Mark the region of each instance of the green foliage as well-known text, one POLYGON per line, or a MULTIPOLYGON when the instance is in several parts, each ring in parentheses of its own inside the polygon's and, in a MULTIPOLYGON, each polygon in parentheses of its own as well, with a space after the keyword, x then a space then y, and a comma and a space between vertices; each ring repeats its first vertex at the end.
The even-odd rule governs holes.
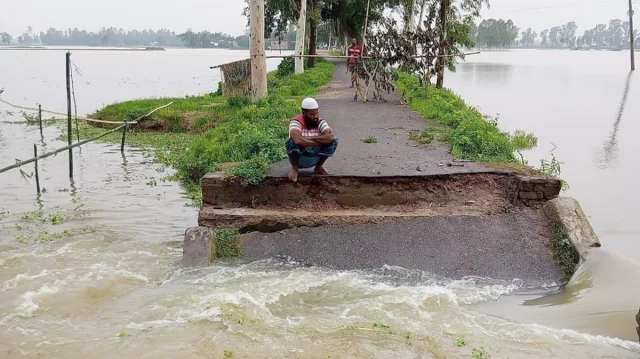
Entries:
POLYGON ((232 108, 239 108, 250 105, 251 103, 251 98, 248 96, 241 96, 237 97, 232 97, 227 99, 227 105, 232 108))
POLYGON ((221 229, 216 231, 215 235, 216 245, 216 249, 217 257, 221 258, 232 257, 237 257, 241 255, 241 249, 239 245, 238 238, 239 234, 237 230, 233 229, 221 229))
POLYGON ((482 347, 478 348, 476 348, 472 349, 472 357, 476 359, 486 359, 490 358, 490 355, 486 349, 482 347))
POLYGON ((459 347, 465 346, 467 344, 465 339, 463 338, 457 338, 456 341, 456 345, 459 347))
POLYGON ((374 322, 372 326, 375 328, 388 329, 391 327, 382 323, 376 322, 374 322))
POLYGON ((361 140, 365 143, 371 144, 374 144, 378 142, 377 138, 373 136, 368 136, 365 138, 361 140))
POLYGON ((295 70, 295 62, 294 58, 290 57, 286 57, 288 58, 283 59, 278 66, 277 69, 276 73, 278 77, 282 78, 294 74, 295 70))
POLYGON ((51 214, 50 217, 51 224, 56 225, 60 225, 64 223, 64 217, 58 214, 51 214))
MULTIPOLYGON (((192 96, 183 98, 135 100, 107 106, 98 112, 95 117, 110 120, 123 119, 129 110, 144 114, 173 100, 173 105, 154 113, 151 118, 162 122, 167 130, 182 131, 211 129, 202 134, 184 133, 133 132, 126 135, 127 144, 153 149, 157 160, 161 163, 175 168, 179 171, 173 178, 180 181, 189 191, 190 197, 198 204, 201 199, 199 180, 206 172, 218 170, 221 163, 240 162, 240 165, 228 172, 231 177, 239 179, 245 184, 259 183, 270 164, 286 158, 285 142, 288 136, 287 122, 299 112, 302 98, 313 94, 323 85, 332 80, 334 65, 320 58, 315 67, 302 74, 278 78, 274 72, 268 74, 269 94, 267 98, 256 103, 249 103, 247 98, 227 99, 214 95, 192 96)), ((83 125, 80 134, 86 138, 101 133, 105 129, 83 125)), ((106 136, 103 141, 120 143, 120 133, 106 136)))
POLYGON ((565 280, 569 281, 576 269, 579 263, 580 257, 574 245, 569 239, 563 226, 559 224, 555 224, 555 232, 554 241, 551 243, 554 251, 554 261, 563 268, 565 275, 565 280))
MULTIPOLYGON (((516 148, 512 142, 512 136, 507 133, 500 131, 495 121, 489 121, 476 109, 466 104, 463 100, 448 89, 440 89, 429 87, 428 90, 423 87, 418 77, 402 72, 398 72, 399 78, 397 85, 399 90, 403 93, 406 100, 410 103, 411 107, 428 119, 447 126, 451 128, 444 138, 451 144, 453 156, 460 158, 471 160, 491 162, 516 162, 514 152, 516 148)), ((517 142, 523 142, 522 131, 516 133, 517 142)), ((532 142, 533 135, 523 136, 532 142)))
POLYGON ((233 352, 231 351, 229 351, 225 350, 224 353, 223 352, 225 358, 231 358, 233 356, 233 352))
POLYGON ((512 144, 515 150, 526 150, 531 149, 537 147, 538 138, 532 133, 527 133, 521 130, 517 130, 510 136, 512 144))

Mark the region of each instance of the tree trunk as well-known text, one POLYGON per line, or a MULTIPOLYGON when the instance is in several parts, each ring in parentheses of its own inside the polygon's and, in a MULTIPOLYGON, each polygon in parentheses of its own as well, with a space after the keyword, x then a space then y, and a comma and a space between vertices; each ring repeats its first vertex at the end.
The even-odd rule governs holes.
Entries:
POLYGON ((446 55, 446 42, 447 16, 447 12, 449 5, 449 0, 440 0, 440 18, 441 28, 440 41, 439 56, 436 62, 438 71, 437 75, 436 88, 442 89, 444 83, 444 78, 446 58, 443 56, 446 55))
POLYGON ((265 8, 264 4, 264 0, 250 0, 250 51, 251 73, 251 84, 252 100, 255 101, 267 97, 267 77, 264 38, 265 20, 264 12, 265 8))
MULTIPOLYGON (((316 20, 313 16, 309 20, 309 55, 316 55, 317 53, 316 49, 317 45, 317 27, 316 20)), ((316 58, 311 56, 308 60, 307 64, 310 69, 315 67, 316 58)))
POLYGON ((426 4, 427 0, 422 0, 420 15, 417 22, 419 23, 417 25, 418 29, 421 29, 424 16, 424 12, 426 7, 426 4))
MULTIPOLYGON (((296 46, 295 55, 301 56, 304 55, 305 34, 306 24, 306 7, 307 3, 306 0, 302 0, 300 3, 300 9, 296 35, 296 46)), ((304 57, 295 57, 295 73, 300 74, 304 72, 304 57)))
POLYGON ((343 32, 344 44, 344 55, 347 56, 348 56, 348 46, 349 48, 348 41, 348 36, 346 32, 344 34, 343 32))
POLYGON ((407 32, 414 32, 415 30, 414 11, 415 13, 415 1, 417 0, 410 0, 410 6, 408 10, 408 14, 406 15, 406 19, 404 31, 407 32))

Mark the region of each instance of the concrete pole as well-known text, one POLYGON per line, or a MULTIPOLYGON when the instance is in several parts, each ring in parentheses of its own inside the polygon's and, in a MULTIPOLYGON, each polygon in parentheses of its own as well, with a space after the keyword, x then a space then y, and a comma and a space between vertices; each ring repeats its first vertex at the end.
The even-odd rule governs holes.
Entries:
POLYGON ((634 13, 632 5, 632 0, 629 0, 629 22, 630 30, 629 28, 630 36, 630 52, 631 66, 631 70, 634 71, 635 69, 635 56, 634 43, 635 41, 634 36, 633 17, 634 13))
MULTIPOLYGON (((300 56, 304 55, 305 34, 306 24, 306 14, 307 0, 300 0, 300 6, 299 17, 297 26, 296 39, 296 45, 295 54, 300 56)), ((295 73, 300 74, 304 72, 304 58, 300 57, 295 57, 295 73)))
POLYGON ((250 51, 251 73, 251 84, 252 100, 254 102, 267 96, 267 77, 264 38, 264 31, 265 23, 264 12, 265 8, 264 4, 264 0, 250 0, 250 51))

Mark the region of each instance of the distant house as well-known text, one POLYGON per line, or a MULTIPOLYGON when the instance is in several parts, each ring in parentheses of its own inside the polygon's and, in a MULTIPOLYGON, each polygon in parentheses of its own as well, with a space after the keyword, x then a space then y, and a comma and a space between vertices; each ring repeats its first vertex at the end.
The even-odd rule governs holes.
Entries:
POLYGON ((273 50, 291 50, 290 46, 291 46, 290 42, 287 40, 279 40, 277 39, 273 40, 272 38, 270 45, 270 49, 273 50))

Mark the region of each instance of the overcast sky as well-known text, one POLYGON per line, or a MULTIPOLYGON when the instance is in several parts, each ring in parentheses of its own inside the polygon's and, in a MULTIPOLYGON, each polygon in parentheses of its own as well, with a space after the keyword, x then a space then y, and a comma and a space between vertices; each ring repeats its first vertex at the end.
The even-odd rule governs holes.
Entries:
MULTIPOLYGON (((208 30, 214 32, 224 32, 236 35, 243 34, 247 20, 241 15, 245 0, 40 0, 0 0, 0 32, 8 32, 16 36, 20 35, 28 26, 32 26, 35 32, 45 31, 50 27, 61 29, 76 27, 92 31, 96 31, 103 27, 115 26, 126 30, 137 29, 154 29, 167 28, 180 33, 191 27, 194 31, 208 30)), ((613 18, 627 18, 628 0, 491 0, 491 8, 482 12, 482 18, 510 18, 522 29, 530 27, 537 31, 575 20, 580 28, 579 32, 592 27, 598 23, 604 23, 613 18)), ((640 1, 634 0, 639 8, 640 1)), ((636 8, 636 14, 640 13, 636 8)))

